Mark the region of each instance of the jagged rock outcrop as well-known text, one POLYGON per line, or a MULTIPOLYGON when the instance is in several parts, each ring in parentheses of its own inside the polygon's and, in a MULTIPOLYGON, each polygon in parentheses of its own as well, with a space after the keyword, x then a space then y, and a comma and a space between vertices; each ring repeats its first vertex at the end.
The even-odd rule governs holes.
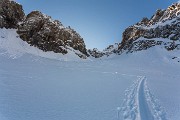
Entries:
POLYGON ((34 11, 29 14, 26 17, 25 15, 21 5, 15 2, 16 1, 6 0, 0 0, 0 28, 13 28, 17 29, 17 33, 19 34, 20 38, 28 43, 33 46, 37 47, 42 50, 46 52, 47 51, 52 51, 56 53, 58 53, 67 54, 69 50, 73 52, 80 57, 85 59, 88 55, 84 41, 82 37, 73 29, 69 27, 64 27, 60 21, 56 20, 52 20, 50 16, 45 15, 38 11, 34 11))
POLYGON ((163 46, 168 50, 172 50, 178 48, 179 44, 180 36, 180 3, 176 3, 172 5, 165 10, 157 10, 155 14, 150 18, 152 19, 144 18, 139 22, 136 24, 129 27, 124 31, 122 36, 123 36, 121 44, 120 43, 118 52, 129 51, 129 52, 143 50, 151 47, 157 45, 161 45, 158 43, 166 44, 163 46), (169 41, 167 45, 162 39, 162 41, 158 41, 154 40, 155 38, 166 38, 170 40, 169 41), (144 40, 139 40, 139 38, 144 38, 144 40))
POLYGON ((95 58, 99 58, 105 55, 105 53, 101 51, 100 51, 96 48, 92 49, 93 50, 89 49, 88 52, 90 55, 91 56, 95 58))
POLYGON ((42 50, 46 52, 47 51, 52 51, 58 53, 66 54, 70 51, 73 51, 75 54, 84 59, 90 55, 95 58, 99 58, 103 56, 108 56, 112 54, 120 54, 125 51, 127 52, 131 52, 145 50, 151 47, 155 46, 160 45, 169 50, 180 49, 180 2, 174 4, 169 7, 165 10, 160 10, 162 9, 157 10, 155 14, 149 19, 145 17, 139 22, 127 28, 123 33, 122 38, 122 42, 119 44, 111 45, 102 51, 95 49, 91 50, 87 50, 83 39, 75 30, 69 27, 64 27, 61 22, 57 20, 53 20, 50 16, 45 15, 38 11, 34 11, 26 16, 23 11, 22 6, 15 2, 10 0, 0 0, 0 28, 16 28, 19 35, 21 39, 25 41, 31 45, 37 47, 42 50), (165 41, 163 40, 168 39, 165 41))
POLYGON ((139 22, 127 28, 123 33, 122 37, 122 41, 120 44, 112 45, 111 45, 104 50, 102 51, 98 51, 97 49, 89 50, 90 55, 96 58, 98 58, 104 56, 108 56, 112 54, 120 54, 124 52, 129 53, 131 53, 137 51, 146 50, 154 46, 163 46, 166 50, 170 51, 175 49, 180 50, 180 3, 178 2, 179 3, 175 3, 169 7, 165 10, 158 9, 154 15, 149 19, 145 17, 139 22))
POLYGON ((24 13, 21 5, 13 1, 5 0, 0 0, 0 28, 4 28, 2 27, 9 28, 16 28, 18 27, 18 23, 22 21, 23 20, 25 15, 24 13))
POLYGON ((27 16, 25 20, 19 25, 18 30, 17 32, 22 40, 27 41, 30 45, 35 46, 44 51, 53 51, 56 53, 58 53, 67 54, 68 52, 69 47, 71 47, 76 50, 79 50, 83 55, 82 55, 78 53, 76 54, 80 57, 85 58, 85 56, 88 56, 85 44, 83 40, 79 34, 75 31, 69 27, 67 28, 64 27, 61 22, 60 22, 56 20, 52 20, 50 16, 45 15, 38 11, 34 11, 27 15, 27 16))
POLYGON ((52 21, 50 17, 44 15, 40 12, 36 11, 34 11, 29 14, 28 14, 26 18, 20 25, 17 32, 22 40, 26 41, 31 45, 35 46, 43 50, 44 51, 53 51, 57 53, 59 52, 60 53, 66 54, 67 52, 67 51, 64 46, 65 46, 64 42, 63 41, 59 39, 60 40, 56 39, 59 37, 59 27, 63 26, 57 21, 52 21))
POLYGON ((118 48, 119 44, 117 43, 113 44, 115 45, 110 45, 102 51, 100 51, 96 48, 92 49, 93 50, 89 49, 88 52, 90 55, 91 56, 95 58, 100 58, 104 56, 108 56, 107 57, 111 55, 112 54, 119 54, 118 50, 119 52, 118 48))

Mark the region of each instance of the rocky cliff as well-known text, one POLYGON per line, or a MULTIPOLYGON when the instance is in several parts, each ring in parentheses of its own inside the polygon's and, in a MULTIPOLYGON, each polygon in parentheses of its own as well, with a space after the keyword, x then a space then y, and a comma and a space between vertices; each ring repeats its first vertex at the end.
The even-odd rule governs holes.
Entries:
POLYGON ((100 52, 98 49, 87 50, 83 39, 75 30, 70 27, 64 27, 62 23, 58 20, 54 20, 50 17, 38 11, 33 11, 26 16, 23 11, 22 6, 17 3, 13 1, 7 0, 0 0, 0 28, 13 28, 17 29, 17 34, 18 32, 20 38, 28 43, 32 46, 34 46, 44 51, 44 52, 48 51, 52 51, 56 53, 68 54, 68 51, 72 51, 81 58, 87 58, 89 55, 93 57, 98 58, 105 56, 108 56, 112 54, 120 54, 124 52, 128 53, 138 51, 145 50, 154 46, 160 45, 164 47, 168 51, 176 49, 180 49, 180 3, 175 3, 170 6, 165 10, 160 10, 162 9, 157 10, 155 14, 149 19, 145 17, 139 22, 127 28, 123 33, 122 38, 122 42, 118 44, 108 46, 107 48, 100 52))
POLYGON ((32 46, 33 46, 37 47, 45 52, 48 51, 52 51, 56 53, 58 53, 67 54, 69 50, 74 52, 75 54, 84 59, 89 56, 86 49, 86 46, 82 37, 73 29, 69 27, 64 27, 61 22, 57 20, 53 20, 50 16, 45 15, 38 11, 33 11, 26 16, 25 15, 23 11, 22 6, 17 3, 13 1, 7 0, 1 0, 0 3, 0 28, 13 28, 17 29, 17 33, 19 34, 20 38, 28 43, 32 46))
POLYGON ((78 50, 83 54, 75 53, 80 57, 84 58, 88 55, 86 51, 86 47, 83 39, 77 32, 69 27, 65 28, 62 24, 62 23, 57 20, 51 20, 53 19, 49 16, 45 15, 38 11, 34 11, 27 15, 27 16, 25 20, 19 25, 17 33, 19 34, 21 39, 28 42, 29 44, 39 48, 40 49, 44 51, 53 51, 56 53, 58 53, 67 54, 69 48, 73 48, 74 50, 78 50))
POLYGON ((18 23, 23 20, 25 15, 21 5, 13 1, 5 0, 0 0, 0 28, 4 28, 2 27, 9 28, 16 28, 18 27, 18 23))
POLYGON ((136 51, 145 50, 153 46, 159 45, 163 45, 167 50, 173 50, 177 48, 178 50, 180 47, 179 41, 180 39, 180 3, 174 3, 174 4, 170 6, 165 10, 157 10, 155 14, 149 19, 148 18, 144 18, 139 22, 127 28, 123 33, 122 37, 122 41, 120 45, 119 46, 118 51, 121 52, 125 51, 128 52, 132 52, 136 51), (167 39, 166 41, 163 39, 167 39), (158 39, 158 40, 156 39, 157 37, 158 39))
POLYGON ((97 49, 89 50, 90 55, 96 58, 102 57, 104 56, 108 56, 112 54, 121 54, 125 52, 126 53, 131 53, 137 51, 146 50, 154 46, 160 46, 164 47, 168 51, 176 49, 180 50, 180 3, 178 2, 179 3, 175 3, 170 6, 165 10, 160 10, 162 9, 157 10, 153 16, 149 19, 146 17, 144 18, 139 22, 134 25, 131 26, 126 29, 125 30, 122 35, 122 42, 118 44, 114 45, 111 45, 104 50, 102 51, 98 51, 97 49))
POLYGON ((100 58, 104 56, 107 57, 111 55, 112 54, 119 54, 117 55, 121 54, 119 52, 119 48, 118 50, 119 43, 115 43, 114 45, 110 45, 103 50, 101 51, 96 48, 92 49, 89 49, 88 52, 89 55, 95 58, 100 58))

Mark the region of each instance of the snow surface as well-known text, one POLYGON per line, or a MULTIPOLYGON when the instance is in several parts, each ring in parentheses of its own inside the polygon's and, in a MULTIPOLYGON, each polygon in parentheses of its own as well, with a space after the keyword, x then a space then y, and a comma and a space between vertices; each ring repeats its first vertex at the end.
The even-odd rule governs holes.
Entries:
POLYGON ((1 50, 5 50, 5 52, 0 53, 3 54, 7 54, 12 58, 17 58, 24 55, 25 54, 29 54, 37 56, 40 56, 46 58, 59 60, 66 61, 77 61, 82 60, 74 53, 80 53, 80 52, 76 50, 72 50, 73 48, 68 47, 68 54, 63 55, 63 54, 51 52, 44 52, 35 47, 30 46, 27 42, 21 40, 16 32, 16 30, 14 29, 7 29, 3 28, 5 29, 0 29, 0 46, 1 50))
POLYGON ((45 53, 27 44, 18 38, 14 30, 1 29, 0 32, 0 120, 167 120, 180 120, 180 79, 180 55, 178 50, 169 52, 157 46, 145 51, 136 52, 131 54, 114 55, 108 58, 100 60, 101 59, 86 60, 82 61, 78 57, 75 61, 71 61, 76 57, 71 54, 64 56, 60 54, 49 53, 45 53))

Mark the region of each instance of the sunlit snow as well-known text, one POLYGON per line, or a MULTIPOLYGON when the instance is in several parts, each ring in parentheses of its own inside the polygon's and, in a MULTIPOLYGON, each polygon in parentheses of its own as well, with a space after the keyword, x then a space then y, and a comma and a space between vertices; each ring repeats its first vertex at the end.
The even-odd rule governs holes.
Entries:
POLYGON ((147 118, 146 120, 167 120, 180 120, 180 79, 180 59, 179 50, 167 51, 159 46, 151 48, 145 51, 136 52, 130 54, 114 55, 108 58, 87 60, 82 60, 71 53, 67 55, 56 54, 49 52, 45 53, 27 44, 21 40, 16 33, 16 30, 10 29, 9 30, 1 29, 0 32, 0 120, 143 120, 147 118))

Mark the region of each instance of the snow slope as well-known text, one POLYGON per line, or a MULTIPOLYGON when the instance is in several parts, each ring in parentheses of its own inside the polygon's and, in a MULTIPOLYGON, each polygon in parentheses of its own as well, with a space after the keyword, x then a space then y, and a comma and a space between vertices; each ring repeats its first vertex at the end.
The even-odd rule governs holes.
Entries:
POLYGON ((180 75, 180 58, 179 51, 171 51, 169 52, 158 46, 157 47, 153 47, 145 51, 135 52, 131 54, 123 54, 119 56, 114 55, 109 58, 83 61, 78 58, 72 61, 77 56, 63 56, 59 54, 49 53, 45 53, 27 44, 14 36, 16 36, 15 30, 8 30, 4 29, 0 31, 0 120, 167 120, 180 120, 180 79, 179 81, 180 75))
POLYGON ((139 79, 135 82, 131 88, 132 89, 125 91, 127 92, 126 94, 127 98, 125 99, 124 104, 122 110, 124 113, 124 119, 128 119, 135 120, 133 119, 142 120, 166 120, 166 113, 162 107, 157 102, 157 101, 151 93, 147 86, 146 81, 147 79, 143 76, 139 76, 139 79))
POLYGON ((15 29, 0 29, 0 46, 1 50, 5 50, 5 53, 0 53, 3 54, 7 54, 11 57, 13 58, 17 58, 25 54, 29 54, 37 56, 40 56, 46 58, 59 60, 68 61, 74 61, 81 60, 75 53, 75 52, 78 53, 80 52, 69 47, 68 54, 63 55, 63 54, 51 52, 43 52, 43 51, 38 49, 35 47, 30 46, 27 42, 23 41, 20 39, 18 34, 17 34, 15 29))

